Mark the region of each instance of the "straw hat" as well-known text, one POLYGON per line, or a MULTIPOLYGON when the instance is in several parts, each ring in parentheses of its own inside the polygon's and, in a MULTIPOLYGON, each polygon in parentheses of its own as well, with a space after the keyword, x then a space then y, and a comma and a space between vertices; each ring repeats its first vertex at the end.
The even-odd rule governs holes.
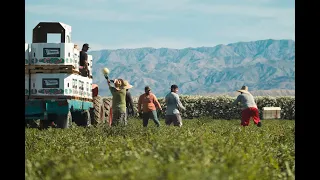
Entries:
POLYGON ((134 86, 130 85, 128 81, 124 80, 123 79, 123 84, 122 88, 125 89, 129 89, 133 87, 134 86))
POLYGON ((243 87, 239 90, 236 91, 244 93, 249 93, 248 88, 247 86, 241 86, 243 87))
POLYGON ((133 87, 134 86, 130 85, 128 81, 121 79, 114 79, 114 84, 116 89, 118 90, 125 89, 129 89, 133 87))

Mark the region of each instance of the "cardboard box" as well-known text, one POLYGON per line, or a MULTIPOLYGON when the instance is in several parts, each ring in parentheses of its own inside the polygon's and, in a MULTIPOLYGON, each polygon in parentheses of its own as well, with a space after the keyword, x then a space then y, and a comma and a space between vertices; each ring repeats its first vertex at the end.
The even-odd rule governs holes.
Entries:
POLYGON ((25 65, 28 65, 30 61, 31 49, 29 46, 29 44, 25 43, 25 65))
POLYGON ((32 43, 31 46, 31 64, 34 65, 73 65, 75 68, 78 67, 79 60, 76 58, 75 60, 74 49, 74 44, 72 43, 32 43))
POLYGON ((85 97, 82 89, 84 84, 82 76, 74 74, 70 74, 58 73, 52 74, 38 73, 36 74, 31 74, 31 91, 33 96, 71 96, 80 97, 84 98, 85 97))
POLYGON ((92 76, 92 71, 93 59, 92 55, 88 55, 88 60, 89 66, 88 64, 89 68, 88 66, 89 70, 90 76, 92 76))
POLYGON ((80 51, 78 49, 74 48, 73 54, 74 52, 74 57, 73 57, 75 65, 74 65, 77 70, 79 69, 80 54, 80 51))
POLYGON ((86 78, 85 83, 86 81, 86 98, 91 99, 92 99, 92 79, 87 78, 89 77, 84 77, 86 78))
POLYGON ((29 94, 29 76, 30 78, 29 74, 25 74, 25 95, 28 96, 29 94))
POLYGON ((91 79, 87 77, 80 76, 79 81, 79 92, 81 96, 89 99, 92 99, 92 79, 91 79))
POLYGON ((72 33, 71 34, 72 30, 72 27, 69 25, 59 22, 62 27, 64 28, 65 32, 65 43, 71 43, 72 41, 71 35, 72 33))
POLYGON ((262 119, 280 119, 281 115, 281 108, 279 107, 263 107, 263 114, 262 119))

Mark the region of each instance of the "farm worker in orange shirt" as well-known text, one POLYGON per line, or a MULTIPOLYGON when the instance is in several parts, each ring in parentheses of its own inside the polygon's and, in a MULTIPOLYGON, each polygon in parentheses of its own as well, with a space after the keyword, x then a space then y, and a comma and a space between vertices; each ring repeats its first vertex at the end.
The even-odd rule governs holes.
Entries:
POLYGON ((151 94, 151 88, 148 86, 146 86, 145 89, 145 93, 140 96, 138 102, 138 111, 141 115, 142 113, 143 123, 143 127, 147 127, 149 119, 151 118, 158 127, 160 126, 160 123, 158 119, 157 114, 156 108, 159 108, 162 112, 162 110, 161 106, 156 97, 152 92, 151 94), (141 109, 141 104, 143 107, 142 111, 141 109))

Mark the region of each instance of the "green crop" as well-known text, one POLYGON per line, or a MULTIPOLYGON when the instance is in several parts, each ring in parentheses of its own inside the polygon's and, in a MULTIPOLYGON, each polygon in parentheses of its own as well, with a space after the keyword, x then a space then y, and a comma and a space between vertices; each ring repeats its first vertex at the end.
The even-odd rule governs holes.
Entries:
MULTIPOLYGON (((229 107, 225 107, 222 105, 232 103, 236 97, 232 97, 223 95, 219 96, 200 96, 191 95, 187 96, 180 96, 181 103, 186 107, 186 111, 180 111, 182 117, 191 119, 206 116, 210 116, 215 119, 240 119, 241 110, 240 106, 234 106, 233 108, 229 107)), ((268 96, 256 96, 255 99, 257 106, 259 110, 260 118, 262 118, 263 107, 281 107, 281 119, 294 120, 295 118, 295 97, 289 96, 280 96, 276 97, 268 96)), ((165 101, 164 98, 158 98, 159 101, 163 109, 166 109, 165 101)), ((135 112, 137 112, 137 97, 133 98, 134 104, 135 112)), ((161 112, 159 112, 159 116, 164 117, 164 114, 161 112)), ((104 97, 110 100, 113 98, 111 97, 104 97)))
POLYGON ((27 180, 55 180, 66 179, 89 180, 120 179, 137 179, 142 180, 146 179, 193 180, 209 179, 230 180, 246 180, 295 179, 295 159, 294 130, 295 122, 291 120, 262 120, 263 125, 260 129, 251 122, 249 127, 240 127, 240 120, 214 120, 210 118, 199 118, 201 119, 184 120, 182 128, 165 126, 163 119, 159 120, 162 126, 158 129, 150 119, 148 128, 143 128, 141 120, 131 118, 127 127, 92 127, 88 128, 76 127, 64 130, 58 129, 39 130, 35 129, 26 129, 26 156, 25 175, 27 180))

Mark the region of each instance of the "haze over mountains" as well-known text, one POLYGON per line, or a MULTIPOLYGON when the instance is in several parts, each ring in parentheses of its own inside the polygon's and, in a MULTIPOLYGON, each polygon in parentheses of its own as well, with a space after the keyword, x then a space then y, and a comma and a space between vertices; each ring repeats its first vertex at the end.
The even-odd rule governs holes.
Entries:
POLYGON ((225 93, 229 92, 233 93, 243 85, 249 86, 249 90, 262 95, 294 95, 295 83, 295 42, 292 40, 275 40, 270 39, 248 42, 241 42, 224 45, 219 45, 212 47, 184 48, 185 49, 153 48, 121 49, 113 50, 102 50, 89 52, 93 57, 93 70, 94 82, 99 85, 99 93, 103 96, 110 96, 107 83, 101 72, 102 67, 108 67, 110 70, 110 79, 123 78, 127 80, 135 87, 131 89, 132 94, 136 96, 144 92, 144 86, 149 85, 154 93, 159 97, 165 96, 168 92, 171 84, 177 84, 179 87, 180 94, 188 95, 215 94, 225 93))

